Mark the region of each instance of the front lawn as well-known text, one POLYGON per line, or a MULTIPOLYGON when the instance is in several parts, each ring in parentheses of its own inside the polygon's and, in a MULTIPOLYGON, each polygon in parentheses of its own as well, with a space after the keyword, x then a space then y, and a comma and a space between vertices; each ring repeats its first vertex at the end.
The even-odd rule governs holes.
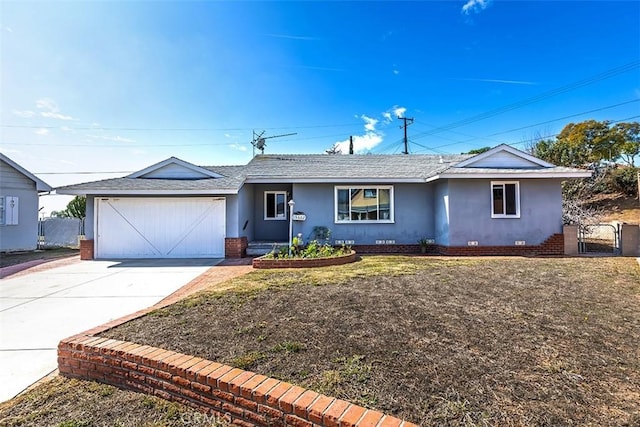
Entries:
POLYGON ((0 403, 0 426, 22 426, 91 427, 128 427, 132 426, 149 427, 223 427, 231 425, 218 417, 205 414, 180 404, 166 401, 157 397, 121 390, 113 386, 87 381, 57 377, 40 384, 29 391, 7 402, 0 403))
POLYGON ((278 378, 425 425, 436 424, 473 425, 636 425, 640 423, 640 271, 635 258, 464 258, 372 256, 350 265, 317 269, 253 272, 109 331, 103 336, 152 345, 225 363, 278 378))

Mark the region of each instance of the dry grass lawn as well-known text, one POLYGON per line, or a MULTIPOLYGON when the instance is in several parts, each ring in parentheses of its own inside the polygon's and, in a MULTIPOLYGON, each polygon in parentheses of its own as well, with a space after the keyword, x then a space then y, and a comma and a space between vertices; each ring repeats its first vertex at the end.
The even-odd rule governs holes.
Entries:
POLYGON ((317 269, 257 271, 212 288, 186 300, 116 328, 103 335, 188 353, 275 377, 425 425, 640 425, 640 269, 634 258, 464 258, 372 256, 350 265, 317 269))
POLYGON ((230 424, 177 403, 171 403, 156 397, 119 389, 113 386, 86 381, 58 377, 40 384, 33 389, 7 402, 0 404, 0 426, 17 426, 96 427, 130 427, 134 426, 145 427, 182 427, 186 426, 199 427, 224 427, 230 424))

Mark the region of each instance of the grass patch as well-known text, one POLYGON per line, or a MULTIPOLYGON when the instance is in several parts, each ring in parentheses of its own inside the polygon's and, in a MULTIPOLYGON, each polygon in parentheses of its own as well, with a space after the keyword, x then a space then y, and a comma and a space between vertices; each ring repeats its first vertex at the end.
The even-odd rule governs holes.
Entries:
POLYGON ((164 309, 166 316, 148 316, 126 323, 104 334, 111 338, 132 340, 242 367, 364 405, 425 425, 634 425, 640 423, 640 290, 640 269, 634 258, 519 258, 513 257, 469 258, 369 256, 356 263, 332 268, 257 271, 217 286, 176 305, 164 309))
POLYGON ((0 404, 0 426, 51 426, 64 427, 107 426, 113 427, 146 426, 184 427, 186 425, 200 427, 225 427, 230 425, 218 418, 200 412, 180 404, 166 401, 156 397, 119 389, 109 385, 60 377, 56 377, 51 380, 40 384, 31 390, 7 402, 0 404))
POLYGON ((15 252, 4 252, 0 253, 0 267, 5 267, 19 264, 31 261, 40 260, 51 260, 78 255, 80 251, 77 249, 63 248, 54 248, 50 249, 36 250, 31 251, 15 252))

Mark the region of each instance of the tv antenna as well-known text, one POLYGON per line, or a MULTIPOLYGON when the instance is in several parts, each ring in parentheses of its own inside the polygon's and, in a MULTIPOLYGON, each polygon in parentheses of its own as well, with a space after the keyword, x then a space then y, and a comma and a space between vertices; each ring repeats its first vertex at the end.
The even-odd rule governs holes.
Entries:
POLYGON ((256 149, 260 150, 260 154, 264 154, 264 149, 266 145, 265 139, 268 139, 288 136, 297 135, 297 133, 292 133, 270 136, 264 136, 265 132, 266 131, 256 132, 254 129, 253 134, 253 139, 251 143, 253 147, 253 156, 255 156, 255 151, 256 149))

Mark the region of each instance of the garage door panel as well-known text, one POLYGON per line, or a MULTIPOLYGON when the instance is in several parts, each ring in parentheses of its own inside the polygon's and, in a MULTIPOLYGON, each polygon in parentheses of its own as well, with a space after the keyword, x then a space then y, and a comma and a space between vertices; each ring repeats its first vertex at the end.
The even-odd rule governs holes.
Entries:
POLYGON ((224 257, 225 209, 225 200, 212 198, 115 198, 99 200, 98 217, 97 256, 103 258, 146 258, 224 257))
POLYGON ((137 218, 137 213, 127 208, 126 204, 114 203, 111 201, 102 201, 98 221, 98 245, 97 256, 104 258, 126 258, 159 257, 161 253, 146 236, 149 234, 147 228, 142 221, 137 218))

